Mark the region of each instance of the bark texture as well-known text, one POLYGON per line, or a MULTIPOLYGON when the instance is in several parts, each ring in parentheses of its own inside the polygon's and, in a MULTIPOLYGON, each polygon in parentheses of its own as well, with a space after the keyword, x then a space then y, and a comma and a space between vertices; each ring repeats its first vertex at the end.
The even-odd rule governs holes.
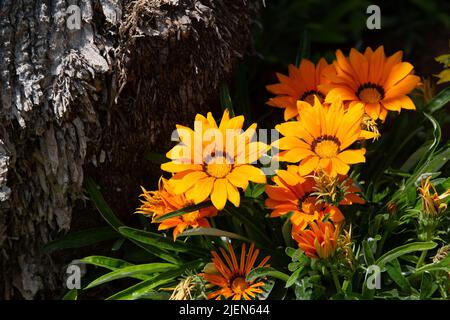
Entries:
POLYGON ((73 209, 83 205, 83 179, 87 174, 94 177, 114 210, 128 216, 134 208, 139 185, 153 170, 143 158, 145 150, 162 151, 170 145, 170 135, 175 123, 191 123, 195 113, 210 110, 217 102, 217 86, 232 71, 233 61, 244 53, 249 41, 249 26, 257 5, 257 0, 130 0, 0 0, 0 299, 48 297, 55 290, 61 290, 65 270, 41 250, 42 246, 60 233, 70 229, 72 221, 80 211, 73 209), (81 18, 80 29, 72 30, 67 29, 67 19, 73 19, 73 12, 67 9, 74 4, 80 8, 81 18))

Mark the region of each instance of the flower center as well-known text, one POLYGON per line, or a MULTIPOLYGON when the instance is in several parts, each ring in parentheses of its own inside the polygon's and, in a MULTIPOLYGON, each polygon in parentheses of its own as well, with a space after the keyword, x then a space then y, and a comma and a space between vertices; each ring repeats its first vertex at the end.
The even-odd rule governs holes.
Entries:
POLYGON ((241 277, 237 277, 239 278, 236 278, 232 281, 231 288, 235 293, 243 293, 249 286, 249 285, 245 280, 245 278, 241 277))
POLYGON ((366 103, 376 103, 384 99, 385 93, 383 87, 380 86, 376 84, 370 82, 368 83, 362 84, 358 89, 356 93, 356 94, 360 100, 366 103))
POLYGON ((313 197, 309 197, 309 193, 307 195, 298 200, 297 206, 299 210, 303 212, 304 213, 312 215, 317 211, 322 211, 323 207, 323 203, 316 203, 316 199, 313 197))
POLYGON ((314 90, 308 90, 310 91, 306 91, 299 99, 299 100, 304 101, 310 104, 310 105, 314 105, 314 96, 317 96, 319 100, 322 103, 324 101, 325 97, 320 91, 314 90))
POLYGON ((313 141, 312 146, 312 150, 321 158, 332 158, 336 156, 339 152, 340 142, 336 137, 326 135, 318 138, 313 141))
POLYGON ((207 164, 205 170, 211 177, 220 178, 222 178, 228 175, 232 168, 232 164, 228 163, 226 157, 221 156, 217 156, 210 160, 207 164))

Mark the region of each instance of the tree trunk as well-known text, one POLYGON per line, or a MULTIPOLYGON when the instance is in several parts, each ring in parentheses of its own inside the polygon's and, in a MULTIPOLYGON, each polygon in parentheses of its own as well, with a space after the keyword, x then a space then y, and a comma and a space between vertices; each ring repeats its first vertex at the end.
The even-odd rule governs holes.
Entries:
POLYGON ((135 207, 140 184, 146 183, 144 178, 159 175, 144 159, 144 151, 164 151, 171 144, 170 135, 176 123, 190 124, 196 112, 204 112, 217 107, 218 84, 230 74, 233 63, 248 47, 251 16, 256 12, 257 0, 121 0, 0 0, 0 299, 49 297, 62 288, 65 270, 41 250, 42 246, 60 233, 71 229, 72 219, 83 220, 82 211, 73 208, 83 206, 83 177, 92 175, 115 211, 130 216, 135 207), (77 11, 73 4, 80 8, 81 22, 77 28, 77 11))

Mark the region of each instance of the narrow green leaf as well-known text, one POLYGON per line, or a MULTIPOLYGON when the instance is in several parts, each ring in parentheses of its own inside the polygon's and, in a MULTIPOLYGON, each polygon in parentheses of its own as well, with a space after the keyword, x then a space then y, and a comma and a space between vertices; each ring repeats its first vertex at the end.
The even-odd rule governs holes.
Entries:
POLYGON ((425 265, 417 269, 416 270, 414 274, 412 276, 423 273, 424 272, 430 272, 442 270, 448 272, 450 272, 450 256, 436 263, 433 263, 425 265))
POLYGON ((104 241, 116 238, 119 236, 117 232, 109 227, 104 227, 100 228, 94 228, 70 233, 52 241, 48 243, 43 247, 43 251, 47 253, 51 253, 55 251, 66 249, 79 248, 95 244, 104 241))
POLYGON ((382 267, 387 263, 405 254, 417 251, 421 251, 430 250, 436 247, 437 243, 429 241, 431 242, 415 242, 400 246, 386 253, 379 258, 376 262, 378 266, 382 267))
POLYGON ((116 270, 101 276, 87 285, 85 289, 88 289, 111 281, 123 278, 130 277, 141 274, 147 274, 163 272, 177 267, 176 265, 167 263, 150 263, 146 264, 130 266, 119 269, 116 270))
POLYGON ((77 289, 73 289, 69 291, 63 296, 62 300, 77 300, 78 296, 78 294, 77 289))
POLYGON ((373 255, 372 251, 366 239, 362 241, 362 243, 364 255, 366 262, 367 265, 374 265, 375 263, 375 259, 373 255))
POLYGON ((430 298, 436 290, 437 290, 438 286, 433 280, 433 276, 429 273, 428 272, 424 272, 423 271, 422 276, 420 291, 420 299, 424 300, 430 298))
POLYGON ((246 277, 247 282, 248 281, 252 281, 258 278, 267 276, 275 278, 283 281, 286 282, 289 280, 289 275, 286 274, 275 269, 271 267, 260 267, 250 271, 246 277))
POLYGON ((231 98, 227 84, 224 81, 220 86, 220 99, 222 110, 222 111, 226 111, 224 110, 228 109, 230 113, 230 117, 234 117, 235 115, 231 98))
POLYGON ((85 182, 86 188, 90 196, 90 198, 94 203, 94 204, 104 219, 117 231, 119 227, 123 225, 123 224, 114 214, 111 208, 107 204, 94 181, 89 177, 87 177, 85 182))
POLYGON ((89 256, 79 260, 75 260, 75 263, 81 263, 93 265, 105 268, 110 270, 114 270, 130 266, 131 266, 135 265, 124 260, 102 256, 89 256))
POLYGON ((207 201, 202 203, 194 205, 188 206, 184 208, 168 213, 160 217, 156 218, 155 219, 156 222, 161 222, 167 219, 172 218, 186 214, 195 211, 212 206, 212 202, 211 201, 207 201))
POLYGON ((204 235, 206 236, 227 237, 229 238, 241 240, 247 242, 252 242, 252 241, 244 237, 234 233, 214 228, 209 228, 199 227, 201 228, 196 228, 187 230, 180 234, 179 237, 192 236, 204 235))
POLYGON ((427 106, 426 109, 427 110, 432 114, 437 111, 444 107, 445 107, 446 104, 450 102, 450 87, 446 87, 446 88, 440 91, 431 101, 427 106))
MULTIPOLYGON (((124 226, 122 222, 116 217, 111 209, 107 204, 102 195, 98 189, 97 185, 88 177, 86 180, 86 188, 89 194, 91 199, 104 219, 118 232, 120 227, 124 226)), ((141 243, 135 240, 131 239, 131 241, 145 250, 151 254, 164 260, 171 263, 178 264, 183 262, 176 256, 156 247, 141 243)))
POLYGON ((162 273, 158 275, 152 279, 145 281, 139 283, 126 289, 119 292, 107 298, 107 300, 133 300, 141 298, 144 298, 156 288, 161 285, 175 281, 178 276, 182 275, 185 271, 190 270, 194 270, 200 266, 203 262, 200 260, 196 260, 191 262, 187 263, 180 267, 174 270, 170 270, 166 272, 162 273))
POLYGON ((411 286, 409 282, 403 275, 401 271, 401 268, 399 264, 397 259, 393 259, 393 260, 387 263, 386 266, 387 272, 391 278, 403 291, 407 293, 411 293, 411 286))
POLYGON ((291 287, 297 280, 299 278, 300 274, 303 270, 303 267, 299 267, 295 272, 293 272, 289 278, 286 283, 285 288, 291 287))
POLYGON ((163 154, 150 151, 145 151, 144 154, 144 159, 149 161, 155 164, 161 164, 170 161, 170 159, 169 159, 163 154))
POLYGON ((195 246, 191 244, 187 244, 181 241, 173 241, 173 239, 165 237, 160 234, 153 233, 140 230, 128 227, 120 227, 119 232, 126 237, 147 244, 157 247, 161 249, 173 251, 178 252, 194 252, 201 255, 205 254, 207 252, 203 249, 195 246))

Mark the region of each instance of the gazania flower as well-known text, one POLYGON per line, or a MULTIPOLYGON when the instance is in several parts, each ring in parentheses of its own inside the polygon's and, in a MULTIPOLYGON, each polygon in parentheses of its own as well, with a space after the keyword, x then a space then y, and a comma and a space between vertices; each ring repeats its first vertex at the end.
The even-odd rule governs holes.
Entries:
MULTIPOLYGON (((174 189, 169 180, 162 178, 161 177, 159 185, 159 190, 155 191, 148 191, 142 188, 143 192, 141 201, 142 205, 138 208, 136 212, 146 215, 151 215, 153 219, 157 218, 174 211, 184 208, 193 204, 192 201, 187 200, 183 194, 177 195, 174 193, 174 189)), ((198 227, 209 227, 210 225, 207 218, 215 216, 217 214, 217 210, 213 206, 205 208, 182 215, 164 220, 161 222, 152 221, 160 224, 157 230, 166 230, 174 227, 173 235, 175 241, 177 236, 189 227, 197 228, 198 227)))
POLYGON ((431 176, 421 180, 421 186, 418 188, 419 194, 422 200, 422 207, 424 213, 430 216, 436 216, 438 215, 447 209, 447 204, 443 200, 450 196, 450 189, 443 193, 444 194, 439 195, 436 190, 432 183, 430 182, 431 176))
POLYGON ((278 170, 277 175, 272 178, 276 185, 266 185, 265 190, 268 195, 268 199, 264 202, 267 208, 272 209, 271 217, 278 217, 292 212, 291 221, 294 226, 300 229, 304 229, 310 221, 321 219, 327 216, 336 223, 339 223, 345 219, 340 210, 335 206, 330 205, 324 202, 319 202, 316 196, 312 195, 316 190, 315 188, 316 184, 314 178, 310 177, 303 177, 298 174, 298 170, 296 166, 288 166, 287 170, 278 170))
POLYGON ((329 108, 322 105, 316 97, 314 107, 304 102, 297 102, 303 106, 300 120, 285 122, 275 127, 284 137, 278 140, 278 148, 285 151, 280 152, 278 156, 279 160, 295 163, 300 162, 298 168, 300 175, 304 176, 316 171, 322 170, 333 177, 338 174, 346 175, 349 170, 349 164, 365 162, 365 148, 345 150, 359 139, 374 138, 375 134, 361 129, 361 123, 364 112, 362 105, 358 105, 345 111, 343 104, 338 102, 332 104, 329 108))
MULTIPOLYGON (((212 284, 221 288, 209 294, 208 299, 216 298, 218 301, 222 297, 234 300, 248 300, 255 299, 257 294, 263 293, 262 287, 265 285, 263 281, 256 282, 252 281, 246 281, 246 277, 254 267, 257 258, 259 254, 259 250, 254 248, 252 243, 246 257, 246 247, 243 243, 239 262, 230 243, 228 246, 229 255, 222 247, 220 250, 225 261, 221 258, 217 252, 212 252, 214 266, 212 271, 200 274, 205 280, 212 284)), ((269 266, 266 264, 271 256, 267 256, 259 264, 257 267, 269 266)))
POLYGON ((323 172, 319 172, 313 177, 315 181, 315 190, 314 195, 322 201, 324 201, 329 204, 350 205, 355 203, 359 204, 363 204, 366 202, 360 196, 361 189, 354 183, 353 179, 349 177, 344 175, 340 175, 332 177, 323 172))
POLYGON ((267 90, 277 95, 276 97, 270 98, 267 104, 274 107, 285 108, 284 119, 288 120, 298 115, 297 105, 296 103, 298 99, 313 104, 314 102, 314 96, 316 96, 322 101, 325 99, 326 91, 317 89, 319 85, 329 82, 325 76, 328 68, 333 66, 327 64, 326 60, 322 58, 315 67, 311 61, 304 59, 302 60, 298 68, 293 65, 289 65, 288 69, 289 75, 287 76, 277 73, 277 77, 280 83, 270 85, 266 86, 267 90))
POLYGON ((237 207, 240 203, 240 195, 237 188, 246 189, 250 180, 257 183, 265 183, 266 179, 262 170, 252 165, 267 151, 268 146, 260 142, 250 142, 256 130, 256 123, 249 127, 246 131, 242 132, 244 117, 240 116, 230 118, 228 110, 226 110, 218 127, 210 112, 206 118, 199 113, 196 117, 195 130, 181 126, 177 126, 177 130, 182 142, 167 153, 167 157, 173 161, 161 164, 161 169, 175 174, 171 179, 175 187, 175 194, 185 193, 187 198, 197 204, 202 202, 210 196, 213 205, 219 210, 224 209, 227 199, 237 207))
POLYGON ((385 120, 388 111, 396 111, 400 112, 401 109, 415 109, 414 103, 407 95, 419 84, 420 78, 412 74, 413 72, 413 67, 410 63, 402 62, 402 52, 400 51, 386 58, 383 46, 379 46, 375 51, 368 47, 363 55, 355 49, 352 49, 347 59, 339 49, 336 53, 336 61, 333 62, 337 74, 328 73, 327 76, 331 82, 319 87, 323 90, 329 90, 328 94, 325 100, 328 103, 333 103, 337 99, 349 102, 349 108, 356 104, 362 104, 366 112, 371 118, 385 120))
POLYGON ((332 257, 336 251, 338 238, 340 233, 339 228, 329 221, 324 221, 316 220, 318 221, 309 222, 310 229, 300 231, 293 229, 293 237, 297 242, 299 246, 305 253, 308 257, 316 259, 326 259, 332 257))

